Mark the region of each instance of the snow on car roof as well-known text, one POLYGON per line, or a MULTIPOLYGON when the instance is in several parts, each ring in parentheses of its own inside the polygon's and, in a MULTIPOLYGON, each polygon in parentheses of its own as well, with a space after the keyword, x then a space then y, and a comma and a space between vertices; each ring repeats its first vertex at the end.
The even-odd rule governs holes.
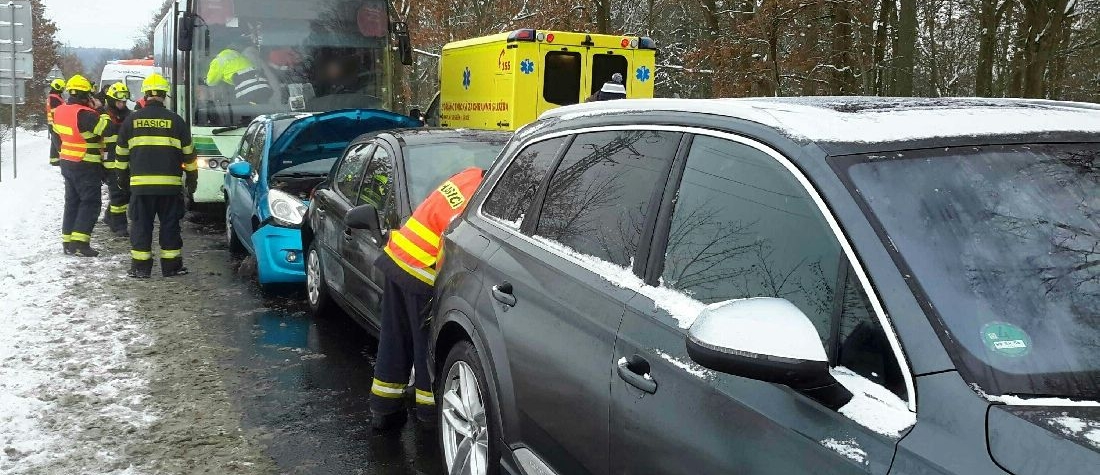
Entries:
POLYGON ((895 142, 935 138, 1010 135, 1055 132, 1100 133, 1100 104, 1018 99, 839 97, 793 97, 789 98, 694 99, 651 99, 623 100, 581 104, 554 109, 543 114, 541 118, 557 117, 562 120, 617 113, 665 111, 672 112, 693 112, 747 120, 773 128, 793 139, 817 142, 862 143, 895 142))

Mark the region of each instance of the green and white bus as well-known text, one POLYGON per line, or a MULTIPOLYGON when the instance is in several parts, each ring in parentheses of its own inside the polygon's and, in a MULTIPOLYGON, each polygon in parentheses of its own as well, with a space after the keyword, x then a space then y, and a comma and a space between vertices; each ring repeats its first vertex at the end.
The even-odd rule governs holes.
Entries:
POLYGON ((412 52, 405 23, 394 22, 389 0, 179 0, 158 24, 154 37, 154 61, 174 87, 168 106, 190 121, 200 167, 198 187, 194 197, 197 204, 224 202, 223 176, 251 120, 259 115, 292 111, 319 112, 347 108, 376 108, 398 111, 398 86, 403 63, 410 64, 412 52), (272 88, 271 98, 260 103, 237 100, 232 86, 220 81, 206 81, 212 59, 228 48, 245 56, 272 88))

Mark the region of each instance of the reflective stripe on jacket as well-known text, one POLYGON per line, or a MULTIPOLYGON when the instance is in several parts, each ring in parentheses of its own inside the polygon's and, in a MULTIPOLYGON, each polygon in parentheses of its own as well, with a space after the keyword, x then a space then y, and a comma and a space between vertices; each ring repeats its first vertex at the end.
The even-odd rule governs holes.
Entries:
POLYGON ((54 112, 56 108, 64 104, 64 100, 60 94, 52 91, 47 98, 45 112, 46 110, 47 122, 48 125, 52 126, 54 122, 54 112))
POLYGON ((434 268, 439 256, 442 234, 453 218, 464 210, 471 196, 483 179, 483 172, 480 168, 471 167, 455 175, 443 183, 424 200, 400 229, 391 232, 385 251, 399 267, 418 279, 430 285, 434 285, 436 272, 434 268))
POLYGON ((129 167, 131 191, 133 195, 161 195, 178 194, 185 182, 182 176, 186 171, 190 180, 197 169, 189 125, 178 115, 167 109, 159 101, 149 101, 145 107, 128 115, 121 125, 115 150, 115 155, 119 163, 116 167, 129 167))
POLYGON ((61 159, 76 162, 84 161, 97 163, 102 161, 102 135, 107 126, 107 119, 100 117, 91 130, 81 130, 79 124, 79 117, 81 112, 88 112, 100 116, 94 109, 80 104, 66 104, 56 108, 54 112, 55 121, 52 127, 60 138, 61 142, 59 155, 61 159))

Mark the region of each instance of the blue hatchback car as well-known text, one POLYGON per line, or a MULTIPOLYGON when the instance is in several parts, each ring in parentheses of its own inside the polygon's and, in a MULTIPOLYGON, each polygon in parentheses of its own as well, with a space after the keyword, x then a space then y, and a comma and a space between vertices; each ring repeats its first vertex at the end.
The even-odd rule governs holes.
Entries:
POLYGON ((320 113, 287 113, 261 116, 253 120, 246 131, 225 177, 224 187, 226 207, 226 237, 230 252, 239 255, 249 253, 256 257, 259 284, 263 285, 274 284, 300 283, 305 281, 300 230, 312 189, 326 177, 332 165, 352 140, 365 133, 396 128, 420 126, 419 122, 406 116, 377 109, 346 109, 320 113))

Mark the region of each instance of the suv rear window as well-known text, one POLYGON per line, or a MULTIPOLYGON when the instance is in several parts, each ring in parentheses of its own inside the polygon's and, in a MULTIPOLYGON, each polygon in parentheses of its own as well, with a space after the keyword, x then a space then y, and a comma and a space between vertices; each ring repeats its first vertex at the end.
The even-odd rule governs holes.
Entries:
POLYGON ((538 142, 527 147, 519 153, 508 167, 487 199, 482 209, 484 214, 496 218, 512 228, 518 230, 536 195, 566 138, 560 137, 538 142))
POLYGON ((578 135, 555 171, 549 183, 536 230, 536 235, 556 241, 582 253, 625 267, 629 266, 636 253, 639 238, 647 222, 650 205, 657 189, 662 189, 682 134, 674 132, 630 130, 586 133, 578 135))

